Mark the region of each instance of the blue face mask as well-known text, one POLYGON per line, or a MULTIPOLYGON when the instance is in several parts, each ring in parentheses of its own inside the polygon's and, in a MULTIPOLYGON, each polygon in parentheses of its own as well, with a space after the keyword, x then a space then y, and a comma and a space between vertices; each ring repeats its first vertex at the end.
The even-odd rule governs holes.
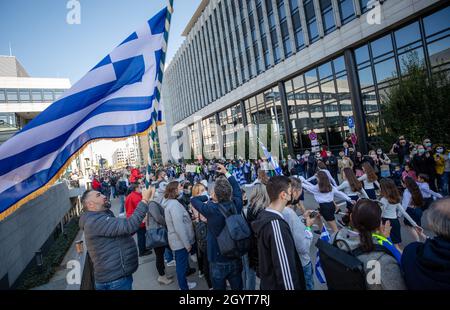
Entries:
POLYGON ((424 155, 425 151, 424 149, 420 149, 419 148, 418 153, 422 155, 423 153, 424 155))

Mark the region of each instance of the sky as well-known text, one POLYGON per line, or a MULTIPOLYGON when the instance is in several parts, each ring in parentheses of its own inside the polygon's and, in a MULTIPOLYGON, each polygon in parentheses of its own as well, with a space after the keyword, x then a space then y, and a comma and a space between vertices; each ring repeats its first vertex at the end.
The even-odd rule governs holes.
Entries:
MULTIPOLYGON (((12 55, 16 56, 31 77, 52 77, 69 78, 72 85, 82 77, 115 47, 166 5, 166 0, 79 0, 81 20, 80 24, 67 24, 67 16, 70 11, 66 6, 71 0, 0 0, 0 55, 9 55, 11 44, 12 55)), ((202 0, 174 0, 174 13, 172 17, 166 61, 166 67, 184 40, 181 34, 198 6, 202 0)), ((121 143, 96 143, 95 150, 100 149, 107 159, 112 153, 121 143)))

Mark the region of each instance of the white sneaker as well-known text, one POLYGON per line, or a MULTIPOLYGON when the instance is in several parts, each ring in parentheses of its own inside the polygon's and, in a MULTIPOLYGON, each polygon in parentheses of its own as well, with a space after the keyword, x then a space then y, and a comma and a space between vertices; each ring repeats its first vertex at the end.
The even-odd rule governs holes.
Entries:
POLYGON ((176 262, 177 261, 173 260, 167 263, 168 268, 169 267, 171 267, 176 266, 176 262))
POLYGON ((190 290, 194 289, 197 285, 197 283, 195 282, 188 282, 188 286, 189 290, 190 290))
POLYGON ((195 263, 197 263, 198 259, 197 258, 197 254, 192 254, 194 255, 190 255, 191 260, 195 263))
POLYGON ((198 276, 199 278, 203 278, 204 276, 204 274, 200 271, 199 270, 198 276))

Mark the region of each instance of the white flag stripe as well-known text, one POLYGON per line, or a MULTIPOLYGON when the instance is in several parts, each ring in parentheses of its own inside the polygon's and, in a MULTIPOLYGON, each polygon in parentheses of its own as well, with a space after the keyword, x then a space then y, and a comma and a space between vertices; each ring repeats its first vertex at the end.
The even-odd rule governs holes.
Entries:
POLYGON ((108 64, 97 68, 89 72, 80 80, 68 90, 64 92, 63 96, 58 100, 60 100, 74 94, 108 83, 116 81, 116 76, 114 68, 112 64, 108 64))
POLYGON ((22 166, 0 177, 0 193, 14 185, 25 180, 37 172, 50 168, 60 151, 75 140, 79 135, 92 128, 100 126, 125 125, 135 124, 147 121, 152 110, 152 107, 151 109, 136 111, 123 111, 109 112, 97 115, 89 119, 74 131, 65 144, 58 150, 31 163, 22 166))

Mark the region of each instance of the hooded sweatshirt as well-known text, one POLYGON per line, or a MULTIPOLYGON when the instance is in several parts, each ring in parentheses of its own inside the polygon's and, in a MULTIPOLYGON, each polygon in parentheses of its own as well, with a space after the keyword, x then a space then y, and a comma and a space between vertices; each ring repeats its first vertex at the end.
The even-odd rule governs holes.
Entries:
POLYGON ((305 290, 305 283, 303 270, 288 223, 286 222, 281 213, 268 208, 260 212, 257 218, 252 224, 252 228, 257 237, 259 264, 259 275, 261 279, 260 286, 261 290, 305 290))
POLYGON ((436 238, 426 240, 425 243, 415 242, 410 244, 404 249, 402 257, 402 267, 407 287, 411 290, 450 290, 450 240, 447 240, 441 237, 434 237, 436 238))

